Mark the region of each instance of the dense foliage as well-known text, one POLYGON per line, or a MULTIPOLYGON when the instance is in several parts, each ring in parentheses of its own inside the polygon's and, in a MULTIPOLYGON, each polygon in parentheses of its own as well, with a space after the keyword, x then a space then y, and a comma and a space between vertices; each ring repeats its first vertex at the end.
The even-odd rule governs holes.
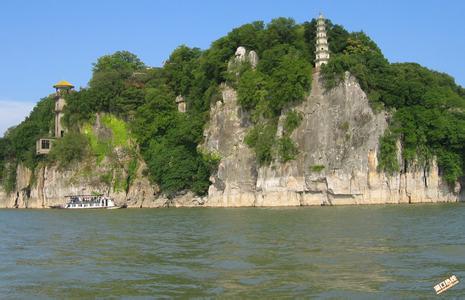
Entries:
POLYGON ((55 141, 51 150, 49 154, 49 160, 57 163, 61 169, 65 169, 72 164, 79 161, 84 158, 88 150, 88 139, 83 135, 79 133, 75 132, 70 132, 61 139, 55 141))
POLYGON ((30 169, 34 169, 39 162, 43 158, 36 156, 36 140, 41 137, 47 136, 52 129, 54 122, 53 120, 54 116, 53 111, 54 105, 54 101, 53 97, 48 97, 41 99, 28 117, 19 125, 8 130, 5 134, 3 138, 0 138, 0 180, 7 192, 14 190, 16 181, 16 168, 18 163, 21 162, 30 169))

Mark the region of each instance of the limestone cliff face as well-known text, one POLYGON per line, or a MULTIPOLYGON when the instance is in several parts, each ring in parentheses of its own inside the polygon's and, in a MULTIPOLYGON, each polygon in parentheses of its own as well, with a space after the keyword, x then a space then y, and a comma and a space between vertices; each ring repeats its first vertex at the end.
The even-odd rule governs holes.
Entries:
POLYGON ((0 208, 47 208, 53 205, 64 205, 67 201, 65 197, 69 195, 98 193, 102 193, 115 199, 116 203, 121 205, 125 204, 131 207, 159 207, 165 204, 166 199, 162 199, 158 200, 155 196, 158 191, 142 174, 144 166, 142 161, 137 172, 137 177, 129 186, 127 190, 115 189, 112 184, 102 180, 101 175, 109 172, 108 168, 103 163, 100 167, 95 165, 91 173, 87 171, 88 166, 82 164, 78 164, 66 170, 62 170, 55 166, 43 166, 38 168, 34 175, 30 170, 20 165, 17 170, 17 177, 16 190, 8 195, 4 191, 0 190, 0 208))
POLYGON ((205 140, 203 147, 207 150, 218 154, 222 157, 216 175, 211 178, 212 184, 209 189, 208 198, 205 205, 212 206, 253 206, 256 201, 257 168, 255 154, 244 142, 247 131, 251 125, 248 114, 238 105, 236 92, 228 86, 222 85, 222 100, 212 106, 210 114, 210 122, 204 132, 205 140))
POLYGON ((216 152, 222 157, 217 174, 213 178, 204 206, 285 206, 394 203, 433 202, 448 202, 461 200, 459 185, 452 189, 444 183, 434 162, 429 170, 413 168, 404 173, 391 176, 377 172, 378 141, 387 126, 385 113, 375 114, 370 107, 367 97, 354 78, 347 73, 343 83, 329 91, 325 91, 319 79, 319 73, 314 73, 311 95, 295 109, 303 115, 303 119, 299 127, 293 132, 291 138, 298 144, 299 154, 295 160, 284 164, 277 161, 266 167, 258 167, 254 153, 244 144, 244 138, 251 125, 246 114, 237 103, 237 94, 230 88, 223 85, 223 100, 215 104, 211 110, 209 126, 205 130, 205 149, 216 152))
POLYGON ((101 174, 106 174, 110 171, 104 163, 97 167, 95 163, 92 172, 88 172, 88 167, 84 164, 78 164, 66 170, 62 170, 56 166, 40 166, 34 174, 28 169, 20 165, 17 170, 17 176, 16 191, 9 194, 0 189, 0 208, 48 208, 54 205, 64 205, 67 201, 66 196, 84 194, 101 193, 112 197, 118 205, 126 205, 129 207, 161 207, 166 206, 167 199, 157 197, 158 191, 157 187, 152 185, 148 179, 142 173, 145 167, 144 163, 140 161, 140 165, 137 171, 136 178, 128 187, 127 191, 113 187, 114 182, 107 183, 101 178, 101 174))

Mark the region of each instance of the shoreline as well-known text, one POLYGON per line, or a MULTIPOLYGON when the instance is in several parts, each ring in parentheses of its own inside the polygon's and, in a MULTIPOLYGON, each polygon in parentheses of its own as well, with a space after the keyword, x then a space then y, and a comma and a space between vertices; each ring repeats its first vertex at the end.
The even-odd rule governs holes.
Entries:
MULTIPOLYGON (((440 205, 451 205, 455 204, 460 205, 465 203, 465 201, 438 201, 436 202, 426 201, 424 202, 417 202, 409 203, 405 202, 397 203, 372 203, 350 204, 322 205, 308 205, 292 206, 288 205, 278 206, 204 206, 200 205, 196 206, 171 206, 149 207, 151 206, 143 207, 135 207, 137 206, 122 208, 121 209, 135 210, 142 209, 240 209, 244 208, 263 209, 280 209, 311 208, 316 208, 349 207, 357 207, 380 206, 394 206, 398 205, 401 206, 440 205)), ((84 211, 88 210, 97 211, 114 210, 116 211, 120 209, 56 209, 49 207, 0 207, 0 210, 41 210, 72 211, 84 211)))

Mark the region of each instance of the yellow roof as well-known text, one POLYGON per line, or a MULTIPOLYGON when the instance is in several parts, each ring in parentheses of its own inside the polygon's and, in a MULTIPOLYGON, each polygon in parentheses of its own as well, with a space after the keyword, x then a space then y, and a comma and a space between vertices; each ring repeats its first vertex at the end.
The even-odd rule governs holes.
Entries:
POLYGON ((52 87, 57 88, 63 88, 67 89, 74 88, 74 86, 70 83, 67 81, 64 80, 60 81, 52 87))

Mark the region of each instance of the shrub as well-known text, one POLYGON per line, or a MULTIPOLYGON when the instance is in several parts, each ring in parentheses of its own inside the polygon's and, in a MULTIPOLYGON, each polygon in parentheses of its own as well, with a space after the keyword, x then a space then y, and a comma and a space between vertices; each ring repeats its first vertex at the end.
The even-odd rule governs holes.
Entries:
POLYGON ((286 117, 284 125, 284 132, 287 134, 291 134, 300 124, 303 118, 302 114, 294 110, 290 110, 286 115, 286 117))
POLYGON ((290 137, 284 136, 278 140, 278 153, 281 161, 283 162, 287 162, 291 160, 296 159, 295 158, 299 152, 296 146, 290 137))
POLYGON ((57 162, 59 167, 62 169, 69 167, 72 163, 81 161, 85 156, 88 152, 89 148, 88 140, 85 135, 79 133, 73 132, 69 132, 62 138, 55 141, 51 150, 49 154, 48 159, 53 162, 57 162))
POLYGON ((379 160, 378 169, 386 172, 391 175, 400 171, 400 168, 397 157, 397 139, 395 135, 387 131, 384 136, 380 137, 380 145, 379 160))
POLYGON ((237 90, 238 94, 238 101, 241 106, 247 110, 251 110, 255 109, 258 103, 265 101, 268 93, 266 89, 267 81, 263 74, 258 71, 250 69, 243 73, 240 77, 237 90))
POLYGON ((261 165, 265 165, 271 163, 273 156, 273 145, 275 144, 276 128, 276 124, 272 123, 270 124, 258 124, 251 129, 247 135, 245 139, 246 144, 254 150, 257 156, 258 163, 261 165))

